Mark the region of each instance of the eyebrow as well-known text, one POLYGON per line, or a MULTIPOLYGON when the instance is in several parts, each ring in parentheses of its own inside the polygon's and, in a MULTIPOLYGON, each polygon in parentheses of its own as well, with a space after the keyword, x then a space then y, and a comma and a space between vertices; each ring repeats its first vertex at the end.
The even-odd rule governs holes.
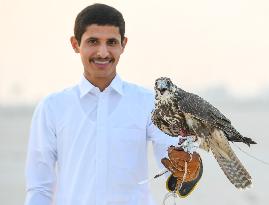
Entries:
POLYGON ((87 40, 85 41, 92 40, 98 40, 98 38, 94 37, 90 37, 84 40, 87 40))
MULTIPOLYGON (((121 41, 116 38, 108 38, 107 41, 115 41, 119 42, 121 41)), ((96 37, 90 37, 84 40, 87 40, 85 41, 92 40, 100 40, 96 37)))

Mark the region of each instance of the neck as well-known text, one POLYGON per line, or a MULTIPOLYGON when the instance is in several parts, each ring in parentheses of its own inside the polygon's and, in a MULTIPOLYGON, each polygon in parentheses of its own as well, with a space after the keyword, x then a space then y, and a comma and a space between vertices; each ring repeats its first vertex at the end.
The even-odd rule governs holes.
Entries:
POLYGON ((112 76, 109 78, 92 78, 88 76, 87 77, 84 73, 85 78, 93 85, 96 87, 98 87, 101 92, 103 91, 109 86, 116 75, 112 76))

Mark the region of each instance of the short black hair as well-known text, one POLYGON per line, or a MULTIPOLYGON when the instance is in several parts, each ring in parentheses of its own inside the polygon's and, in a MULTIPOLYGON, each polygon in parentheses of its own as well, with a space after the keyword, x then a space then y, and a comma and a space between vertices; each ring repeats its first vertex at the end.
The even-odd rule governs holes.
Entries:
POLYGON ((125 33, 125 22, 122 14, 116 9, 110 6, 104 4, 96 3, 85 8, 78 14, 75 21, 74 32, 75 37, 79 44, 81 43, 81 38, 83 34, 86 30, 87 26, 94 24, 101 25, 109 25, 114 26, 119 28, 119 30, 121 37, 121 41, 123 41, 125 33))

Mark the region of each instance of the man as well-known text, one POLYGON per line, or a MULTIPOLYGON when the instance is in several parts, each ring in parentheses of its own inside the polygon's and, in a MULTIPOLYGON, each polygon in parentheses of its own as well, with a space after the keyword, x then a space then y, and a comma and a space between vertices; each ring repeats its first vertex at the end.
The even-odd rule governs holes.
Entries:
POLYGON ((78 15, 75 22, 74 35, 70 40, 74 51, 80 55, 84 70, 84 75, 78 85, 46 97, 37 107, 33 116, 28 151, 26 170, 27 192, 25 205, 49 205, 53 203, 59 205, 149 205, 153 204, 148 185, 138 183, 147 178, 147 145, 149 141, 153 142, 154 149, 158 162, 166 155, 167 147, 176 141, 165 135, 151 123, 151 114, 154 98, 152 93, 138 86, 122 81, 116 71, 116 66, 127 43, 125 35, 125 23, 121 13, 112 7, 102 4, 94 4, 82 10, 78 15))

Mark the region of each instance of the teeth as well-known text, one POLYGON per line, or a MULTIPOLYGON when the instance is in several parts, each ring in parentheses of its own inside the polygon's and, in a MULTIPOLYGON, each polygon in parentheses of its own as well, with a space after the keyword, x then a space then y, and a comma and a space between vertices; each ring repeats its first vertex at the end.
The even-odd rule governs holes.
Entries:
POLYGON ((101 64, 107 64, 111 61, 102 61, 94 60, 94 63, 101 64))

